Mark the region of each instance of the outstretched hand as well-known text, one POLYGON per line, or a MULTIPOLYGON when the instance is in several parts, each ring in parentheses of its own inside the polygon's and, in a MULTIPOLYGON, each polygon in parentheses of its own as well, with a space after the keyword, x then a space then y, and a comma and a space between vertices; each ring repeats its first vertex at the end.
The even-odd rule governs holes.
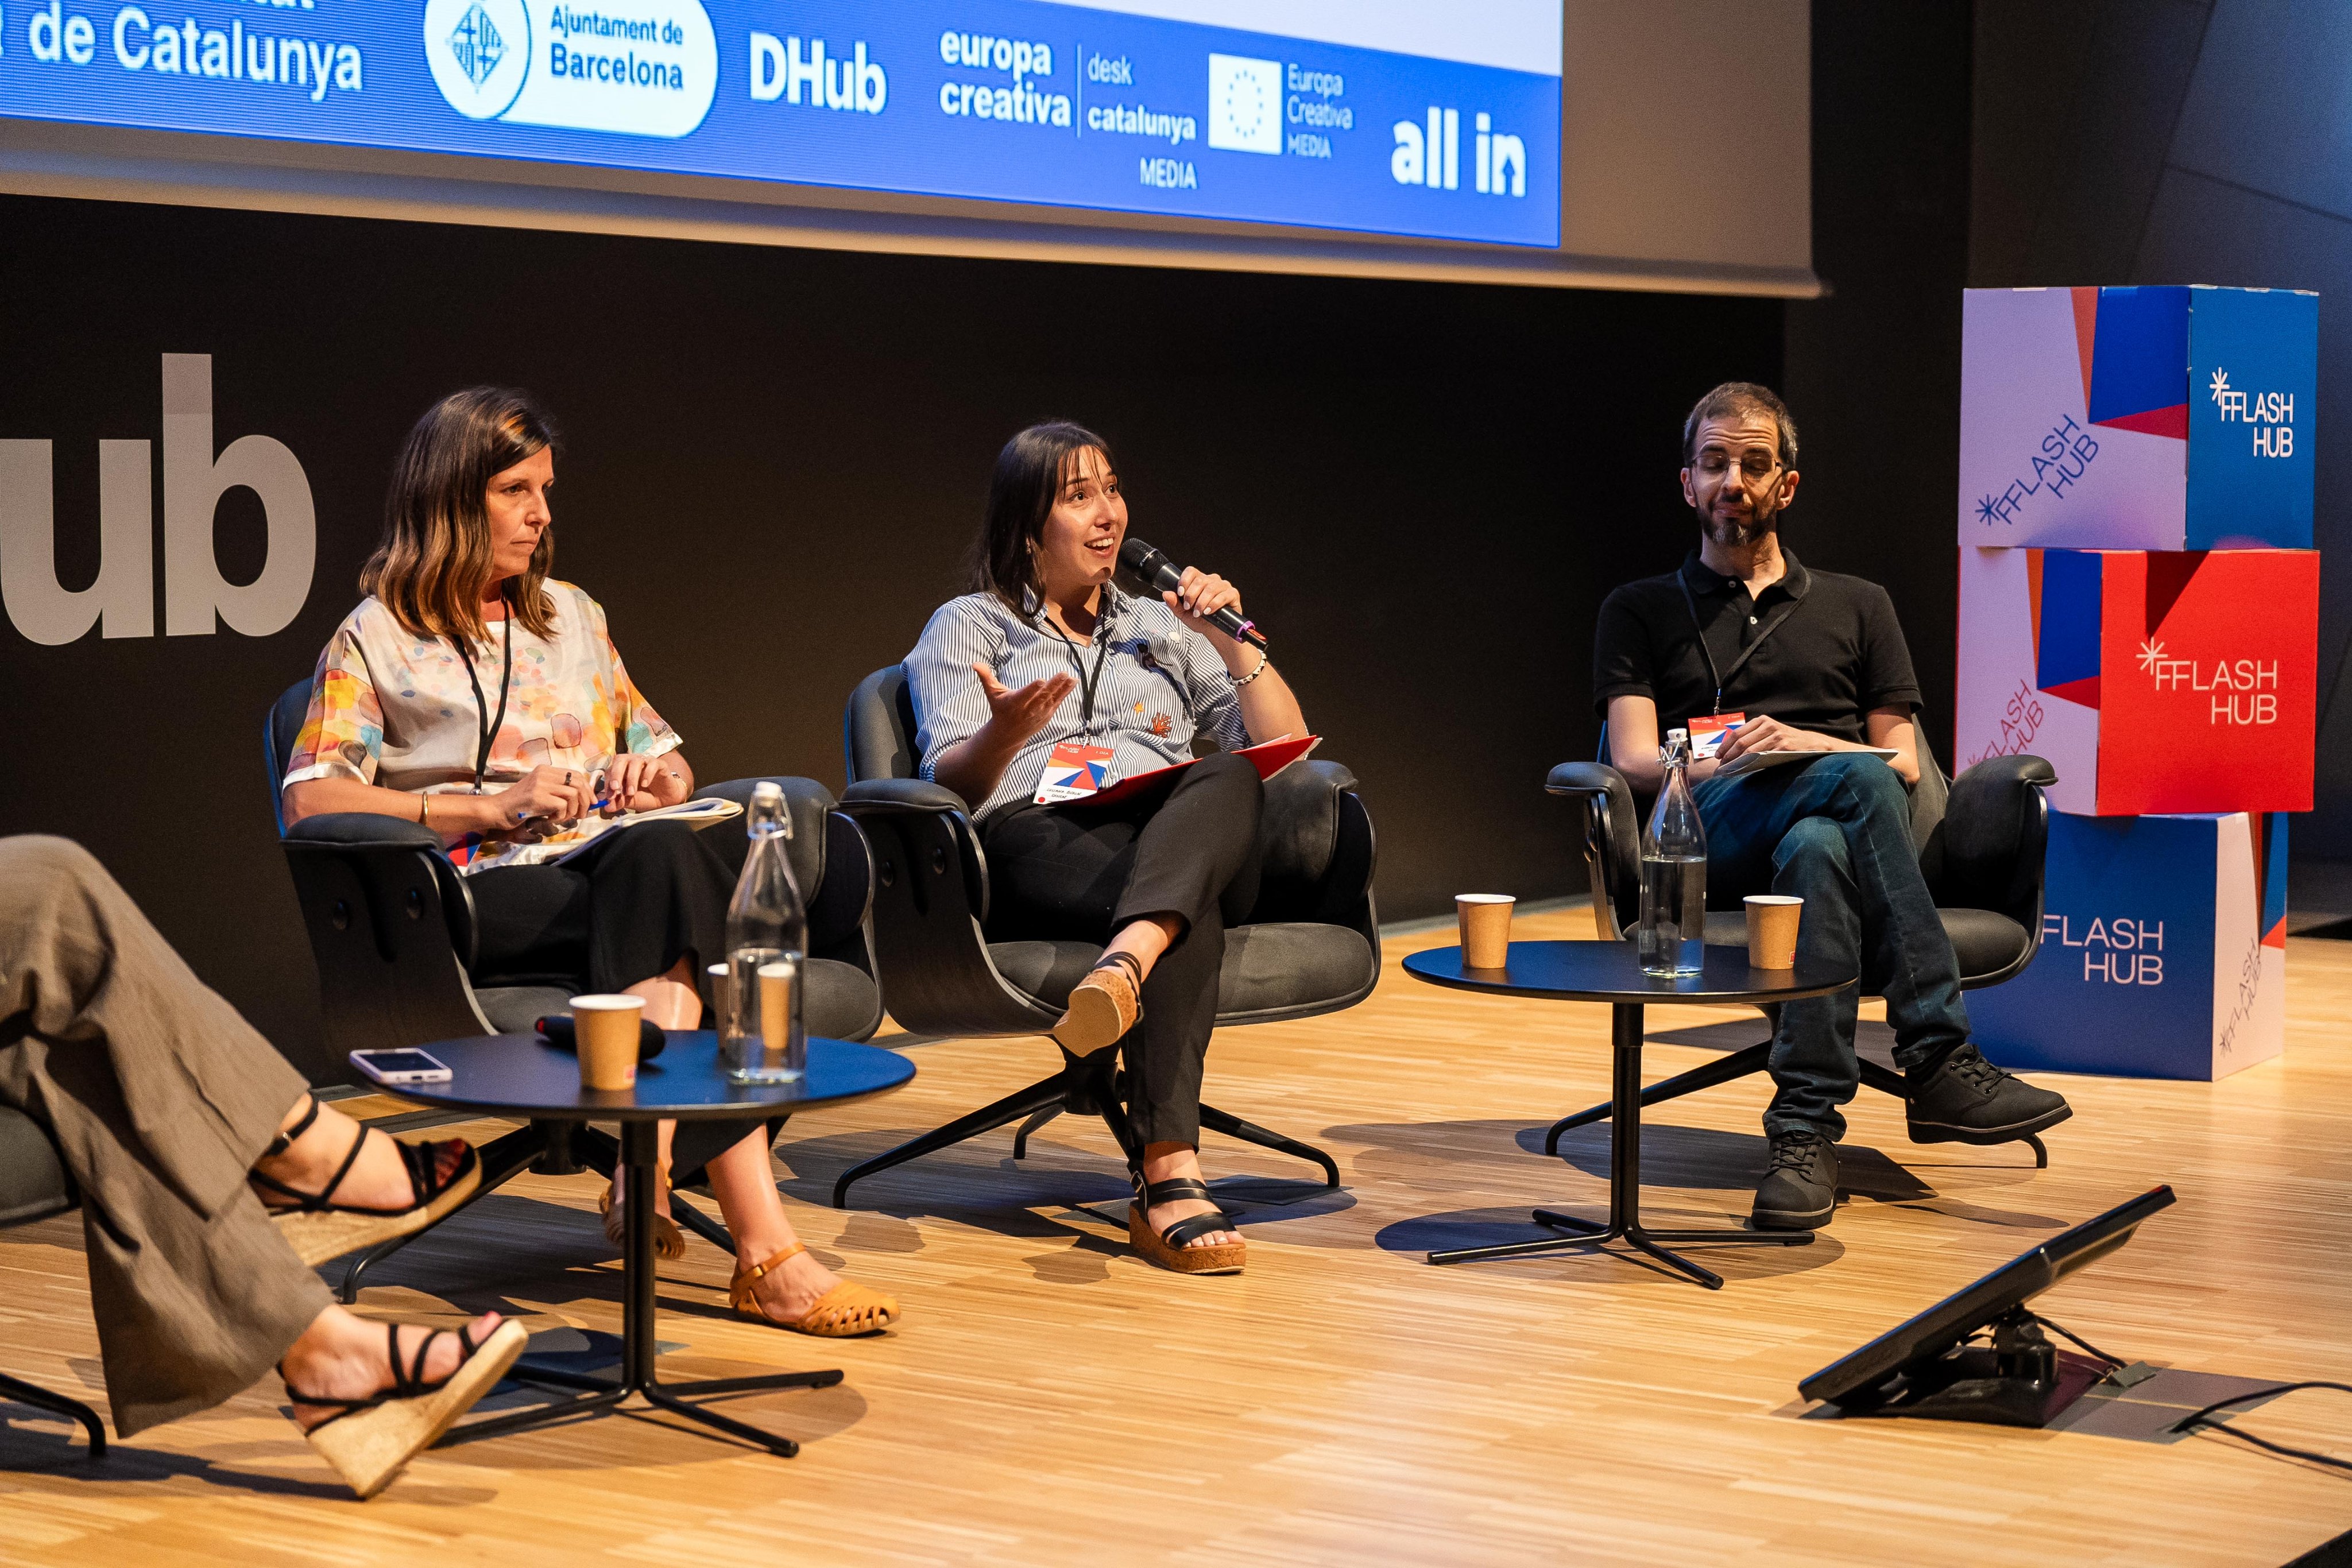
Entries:
POLYGON ((979 676, 991 711, 990 726, 1008 747, 1016 748, 1045 727, 1076 686, 1075 677, 1066 673, 1028 684, 1017 689, 1005 687, 986 664, 975 664, 971 666, 979 676))

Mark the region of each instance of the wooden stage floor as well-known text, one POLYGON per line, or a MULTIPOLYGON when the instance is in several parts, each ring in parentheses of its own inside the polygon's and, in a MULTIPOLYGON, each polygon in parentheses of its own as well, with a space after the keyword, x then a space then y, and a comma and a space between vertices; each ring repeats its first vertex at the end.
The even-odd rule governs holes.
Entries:
MULTIPOLYGON (((1042 1075, 1051 1051, 1034 1040, 923 1045, 917 1081, 895 1096, 789 1126, 778 1165, 795 1223, 826 1260, 904 1299, 907 1320, 871 1342, 814 1342, 726 1317, 727 1260, 701 1243, 661 1273, 666 1368, 681 1376, 840 1365, 842 1386, 732 1400, 727 1408, 806 1445, 785 1462, 648 1419, 614 1419, 435 1451, 373 1503, 354 1504, 280 1414, 274 1379, 220 1409, 144 1434, 97 1468, 66 1456, 58 1423, 0 1408, 0 1562, 11 1563, 2281 1563, 2352 1526, 2352 1478, 2206 1436, 2167 1443, 2079 1433, 1807 1418, 1797 1380, 2041 1239, 2161 1181, 2181 1195, 2134 1243, 2042 1299, 2053 1317, 2105 1349, 2170 1367, 2250 1379, 2348 1378, 2352 1349, 2352 944, 2299 939, 2290 946, 2287 1058, 2214 1085, 2057 1078, 2078 1114, 2051 1135, 2050 1170, 2018 1151, 1911 1146, 1894 1103, 1864 1092, 1844 1154, 1850 1199, 1815 1246, 1702 1253, 1730 1282, 1711 1293, 1612 1255, 1431 1269, 1426 1249, 1534 1234, 1524 1210, 1540 1201, 1599 1211, 1606 1169, 1605 1127, 1573 1135, 1556 1162, 1538 1155, 1546 1123, 1605 1093, 1606 1009, 1476 998, 1414 983, 1395 964, 1439 935, 1392 938, 1381 989, 1348 1014, 1223 1034, 1209 1064, 1213 1102, 1331 1150, 1346 1190, 1246 1213, 1252 1263, 1241 1279, 1181 1280, 1135 1260, 1118 1225, 1127 1187, 1100 1126, 1055 1122, 1015 1166, 1007 1131, 866 1184, 848 1214, 822 1206, 844 1166, 1042 1075)), ((497 1307, 549 1332, 617 1329, 619 1276, 593 1220, 592 1180, 527 1178, 412 1249, 362 1300, 367 1312, 426 1319, 497 1307)), ((0 1235, 0 1366, 101 1404, 76 1219, 0 1235)), ((1649 1212, 1702 1224, 1742 1215, 1763 1152, 1755 1079, 1662 1108, 1644 1144, 1649 1212)), ((2257 1410, 2246 1424, 2276 1440, 2352 1457, 2352 1396, 2315 1391, 2257 1410)), ((1212 1138, 1208 1169, 1269 1198, 1299 1197, 1298 1166, 1212 1138)), ((1654 1010, 1653 1037, 1711 1025, 1714 1049, 1755 1037, 1753 1013, 1654 1010)), ((1654 1045, 1654 1077, 1705 1061, 1707 1045, 1654 1045)), ((1581 914, 1524 919, 1520 936, 1576 936, 1581 914)))

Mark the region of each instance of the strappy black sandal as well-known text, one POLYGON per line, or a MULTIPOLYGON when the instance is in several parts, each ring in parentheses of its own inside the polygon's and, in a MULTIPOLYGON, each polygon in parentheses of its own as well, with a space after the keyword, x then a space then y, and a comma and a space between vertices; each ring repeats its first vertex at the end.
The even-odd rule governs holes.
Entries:
POLYGON ((403 1365, 396 1324, 386 1324, 388 1355, 394 1379, 393 1386, 364 1398, 346 1399, 306 1394, 287 1384, 288 1398, 297 1404, 331 1409, 335 1413, 305 1434, 307 1440, 333 1466, 362 1500, 375 1495, 416 1454, 435 1443, 455 1421, 497 1385, 525 1348, 529 1335, 520 1322, 503 1321, 479 1345, 473 1341, 471 1324, 457 1330, 436 1329, 424 1335, 408 1364, 403 1365), (449 1377, 428 1381, 422 1375, 434 1341, 454 1333, 467 1353, 449 1377))
POLYGON ((1139 1168, 1130 1167, 1130 1176, 1139 1195, 1129 1208, 1129 1238, 1138 1253, 1160 1267, 1181 1274, 1227 1274, 1243 1272, 1247 1245, 1240 1240, 1197 1248, 1187 1245, 1197 1237, 1220 1231, 1240 1232, 1233 1220, 1220 1209, 1183 1218, 1155 1233, 1148 1222, 1148 1208, 1163 1204, 1186 1200, 1214 1201, 1207 1186, 1197 1178, 1183 1177, 1146 1184, 1139 1168))
MULTIPOLYGON (((415 1202, 399 1209, 388 1209, 338 1204, 331 1200, 371 1135, 379 1135, 363 1126, 334 1175, 319 1194, 306 1193, 256 1170, 248 1173, 250 1182, 291 1202, 275 1203, 265 1194, 262 1200, 278 1228, 305 1265, 313 1265, 425 1228, 471 1197, 480 1183, 478 1154, 463 1140, 414 1143, 394 1140, 406 1168, 415 1202), (443 1176, 447 1151, 454 1149, 459 1156, 443 1176)), ((281 1156, 317 1120, 320 1104, 313 1095, 303 1117, 274 1139, 262 1155, 265 1159, 281 1156)))
POLYGON ((1075 1055, 1085 1057, 1113 1046, 1135 1026, 1142 1015, 1140 990, 1143 980, 1142 966, 1133 954, 1120 951, 1107 953, 1070 992, 1064 1016, 1050 1031, 1057 1042, 1075 1055))

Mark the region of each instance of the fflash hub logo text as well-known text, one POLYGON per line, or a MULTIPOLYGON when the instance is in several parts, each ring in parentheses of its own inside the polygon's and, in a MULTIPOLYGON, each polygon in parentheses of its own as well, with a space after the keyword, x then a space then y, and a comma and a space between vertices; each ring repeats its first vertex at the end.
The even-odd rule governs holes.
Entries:
POLYGON ((2208 719, 2211 725, 2256 726, 2274 724, 2278 719, 2279 661, 2245 658, 2203 660, 2170 656, 2163 643, 2152 637, 2144 641, 2137 657, 2141 671, 2148 674, 2158 693, 2210 694, 2208 719))
POLYGON ((2252 453, 2258 457, 2289 457, 2294 454, 2294 398, 2291 392, 2270 392, 2255 393, 2230 386, 2228 371, 2217 367, 2207 388, 2221 423, 2236 423, 2252 426, 2252 453))

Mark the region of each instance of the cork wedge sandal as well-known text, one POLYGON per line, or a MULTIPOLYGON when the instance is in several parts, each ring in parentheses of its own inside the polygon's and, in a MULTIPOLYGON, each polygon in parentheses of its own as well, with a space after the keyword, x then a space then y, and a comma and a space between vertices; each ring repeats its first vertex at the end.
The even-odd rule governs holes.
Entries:
POLYGON ((524 1350, 530 1336, 520 1322, 507 1320, 477 1345, 470 1325, 457 1330, 432 1330, 422 1338, 405 1366, 400 1352, 397 1324, 387 1324, 387 1345, 394 1380, 391 1388, 362 1399, 342 1399, 306 1394, 288 1384, 287 1396, 295 1403, 333 1409, 334 1414, 305 1433, 306 1439, 337 1471, 362 1501, 383 1489, 415 1456, 436 1442, 453 1423, 495 1386, 524 1350), (448 1377, 428 1382, 421 1375, 434 1341, 453 1333, 466 1349, 466 1357, 448 1377))
POLYGON ((1246 1243, 1237 1241, 1202 1247, 1187 1245, 1197 1237, 1223 1230, 1239 1232, 1234 1221, 1219 1208, 1177 1221, 1156 1232, 1148 1222, 1148 1207, 1185 1199, 1214 1202, 1209 1189, 1200 1179, 1185 1177, 1145 1184, 1139 1171, 1130 1170, 1139 1196, 1129 1207, 1129 1238, 1138 1254, 1164 1270, 1192 1275, 1242 1273, 1246 1260, 1246 1243))
MULTIPOLYGON (((415 1203, 393 1209, 335 1203, 332 1199, 371 1136, 387 1136, 362 1126, 324 1190, 311 1195, 255 1170, 248 1173, 249 1182, 265 1190, 261 1198, 278 1231, 293 1248, 303 1265, 311 1266, 425 1228, 469 1199, 479 1186, 480 1168, 476 1152, 463 1140, 409 1143, 394 1140, 408 1174, 415 1203)), ((305 1115, 267 1146, 263 1158, 280 1156, 317 1122, 320 1104, 314 1096, 305 1115)))
POLYGON ((1114 1045, 1136 1025, 1142 1014, 1139 992, 1143 978, 1140 962, 1132 955, 1122 951, 1108 953, 1070 992, 1064 1016, 1050 1031, 1055 1041, 1076 1056, 1087 1057, 1114 1045))
POLYGON ((796 1242, 758 1264, 737 1270, 729 1287, 729 1304, 744 1318, 818 1337, 850 1337, 880 1332, 898 1321, 902 1312, 895 1297, 845 1280, 817 1300, 796 1320, 772 1315, 755 1297, 755 1281, 807 1249, 803 1244, 796 1242))

